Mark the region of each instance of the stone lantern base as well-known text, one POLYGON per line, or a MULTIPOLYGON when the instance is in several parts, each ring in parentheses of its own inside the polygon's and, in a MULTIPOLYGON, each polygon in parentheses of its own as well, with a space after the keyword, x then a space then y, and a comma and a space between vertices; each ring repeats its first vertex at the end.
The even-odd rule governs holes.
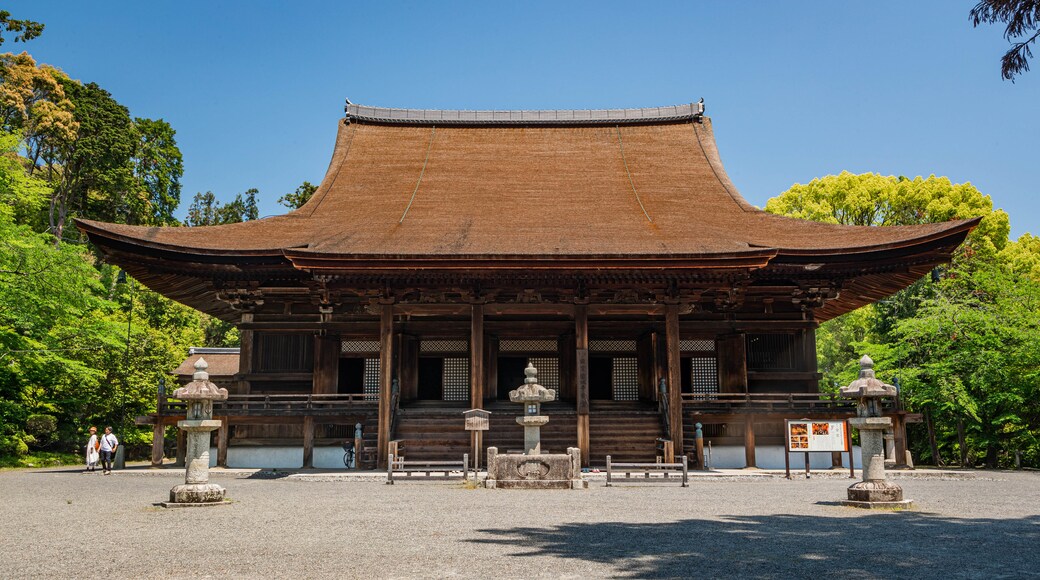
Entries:
POLYGON ((581 476, 580 461, 580 449, 570 447, 567 454, 497 454, 497 448, 491 447, 488 451, 488 475, 484 483, 486 488, 517 489, 585 489, 588 485, 581 476))
POLYGON ((897 484, 884 480, 875 481, 861 481, 850 486, 847 491, 848 499, 841 502, 844 506, 871 509, 909 509, 913 507, 913 500, 903 500, 903 489, 897 484))

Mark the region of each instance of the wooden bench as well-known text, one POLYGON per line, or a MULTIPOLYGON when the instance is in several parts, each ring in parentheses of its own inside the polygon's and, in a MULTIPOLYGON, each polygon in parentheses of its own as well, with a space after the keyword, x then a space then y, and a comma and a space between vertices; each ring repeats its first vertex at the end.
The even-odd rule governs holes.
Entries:
POLYGON ((394 484, 395 477, 408 480, 414 479, 431 480, 448 480, 459 479, 458 475, 452 474, 461 471, 462 482, 468 480, 469 466, 469 453, 463 455, 462 461, 407 461, 390 453, 388 457, 386 484, 390 485, 394 484))
POLYGON ((616 482, 630 482, 645 483, 668 482, 679 480, 682 487, 688 487, 688 473, 687 458, 683 456, 681 462, 675 463, 616 463, 611 461, 611 455, 606 455, 606 486, 610 486, 616 482), (624 477, 618 477, 614 473, 623 473, 624 477), (660 474, 660 477, 655 477, 654 474, 660 474), (642 476, 633 476, 637 474, 642 476), (678 476, 673 478, 672 475, 678 476))

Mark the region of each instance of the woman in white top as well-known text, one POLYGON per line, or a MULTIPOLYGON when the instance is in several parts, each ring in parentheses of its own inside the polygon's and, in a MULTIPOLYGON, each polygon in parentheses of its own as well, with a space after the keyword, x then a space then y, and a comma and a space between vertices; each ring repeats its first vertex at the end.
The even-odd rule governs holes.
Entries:
POLYGON ((93 426, 89 428, 90 437, 86 447, 86 456, 87 471, 91 472, 95 471, 97 463, 99 459, 99 443, 97 435, 97 428, 93 426))

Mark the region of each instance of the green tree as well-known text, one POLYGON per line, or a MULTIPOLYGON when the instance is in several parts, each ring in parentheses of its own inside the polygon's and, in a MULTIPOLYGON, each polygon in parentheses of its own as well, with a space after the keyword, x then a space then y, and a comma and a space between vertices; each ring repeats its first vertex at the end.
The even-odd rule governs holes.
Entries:
POLYGON ((175 139, 175 131, 166 121, 141 118, 135 118, 134 123, 138 140, 132 160, 135 177, 146 192, 149 208, 148 223, 156 225, 174 225, 178 222, 173 215, 180 202, 181 189, 180 180, 183 174, 183 159, 175 139))
POLYGON ((114 100, 109 93, 94 83, 82 84, 70 80, 63 82, 65 92, 74 105, 74 118, 80 124, 75 138, 65 144, 60 153, 60 179, 56 180, 49 210, 49 225, 57 243, 61 241, 70 213, 108 221, 134 224, 147 222, 147 201, 136 186, 131 159, 138 142, 137 131, 126 108, 114 100))
POLYGON ((285 194, 278 199, 278 203, 283 205, 292 210, 302 207, 312 196, 318 187, 308 181, 304 181, 294 192, 285 194))
POLYGON ((185 225, 192 226, 207 226, 237 223, 259 219, 259 212, 257 203, 258 189, 252 188, 243 193, 236 194, 235 198, 226 204, 221 204, 212 192, 199 193, 195 195, 189 208, 185 225))
POLYGON ((1040 35, 1040 0, 982 0, 975 5, 970 12, 970 19, 975 27, 984 24, 1005 23, 1004 37, 1012 46, 1001 58, 1001 74, 1004 79, 1013 81, 1016 76, 1029 70, 1029 60, 1032 56, 1030 45, 1036 42, 1040 35))
POLYGON ((24 166, 26 161, 17 154, 22 140, 20 135, 0 131, 0 219, 17 220, 24 223, 31 223, 49 198, 51 191, 49 184, 40 178, 27 174, 24 166))
MULTIPOLYGON (((41 23, 25 19, 20 20, 11 18, 11 13, 5 10, 0 10, 0 31, 19 33, 14 36, 14 42, 26 42, 39 36, 43 32, 45 25, 41 23)), ((2 33, 0 33, 0 46, 4 43, 5 39, 2 33)))
MULTIPOLYGON (((991 200, 969 184, 952 184, 948 179, 935 177, 911 179, 845 172, 796 185, 767 203, 767 211, 824 222, 857 225, 903 225, 981 216, 983 221, 954 256, 953 262, 891 297, 820 325, 817 335, 819 363, 827 387, 849 383, 858 371, 856 360, 864 353, 870 354, 879 373, 892 381, 898 375, 904 382, 903 400, 910 410, 926 412, 933 420, 939 453, 955 451, 970 460, 977 455, 989 465, 1010 464, 1012 451, 1022 451, 1032 464, 1040 463, 1037 396, 1038 328, 1040 241, 1026 233, 1018 242, 1008 242, 1009 218, 1002 210, 993 210, 991 200)), ((915 440, 918 457, 937 460, 921 436, 915 440)))

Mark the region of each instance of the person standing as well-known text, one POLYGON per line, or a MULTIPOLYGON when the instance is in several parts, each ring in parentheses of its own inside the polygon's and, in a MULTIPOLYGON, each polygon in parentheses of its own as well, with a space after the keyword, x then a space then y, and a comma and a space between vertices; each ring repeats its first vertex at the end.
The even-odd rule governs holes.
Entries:
POLYGON ((103 473, 107 475, 111 474, 112 466, 112 462, 114 455, 119 443, 110 426, 106 426, 104 435, 101 437, 100 446, 100 452, 103 469, 103 473))
POLYGON ((96 470, 96 466, 99 459, 99 451, 100 443, 97 434, 97 428, 92 425, 89 429, 90 436, 86 448, 86 463, 88 472, 92 472, 96 470))

